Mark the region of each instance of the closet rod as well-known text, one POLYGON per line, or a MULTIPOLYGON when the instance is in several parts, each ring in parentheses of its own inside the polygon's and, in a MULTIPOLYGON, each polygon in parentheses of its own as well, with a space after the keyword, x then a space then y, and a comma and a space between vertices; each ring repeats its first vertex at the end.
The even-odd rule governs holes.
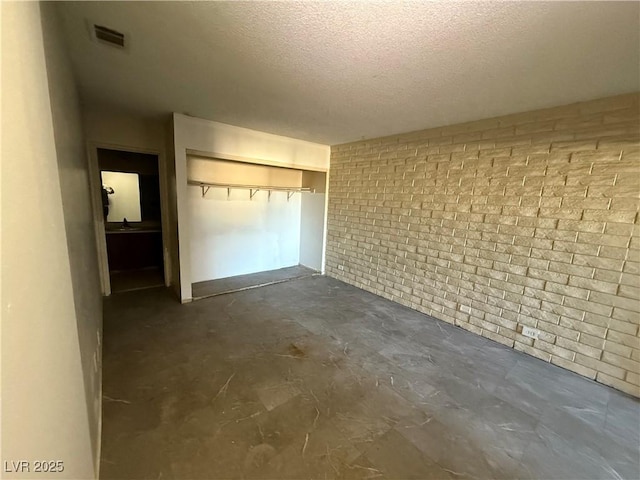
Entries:
POLYGON ((280 187, 276 186, 254 185, 234 184, 220 183, 204 182, 189 180, 188 185, 201 187, 203 198, 211 187, 222 188, 226 188, 229 194, 230 189, 243 189, 250 190, 250 197, 252 198, 259 190, 268 191, 284 191, 288 193, 287 197, 290 198, 293 193, 302 192, 306 192, 315 193, 315 189, 304 187, 280 187))

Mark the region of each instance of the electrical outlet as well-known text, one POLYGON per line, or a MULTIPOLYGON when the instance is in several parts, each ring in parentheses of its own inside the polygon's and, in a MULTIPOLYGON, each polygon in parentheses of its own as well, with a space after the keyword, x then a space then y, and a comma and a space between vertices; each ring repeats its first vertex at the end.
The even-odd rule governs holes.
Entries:
POLYGON ((344 266, 342 265, 338 265, 338 270, 342 271, 344 270, 344 266))
POLYGON ((460 311, 466 313, 470 314, 471 312, 471 307, 464 305, 460 305, 459 308, 460 311))
POLYGON ((530 338, 537 339, 539 338, 540 332, 540 331, 534 328, 526 326, 523 326, 522 331, 522 335, 523 335, 530 338))

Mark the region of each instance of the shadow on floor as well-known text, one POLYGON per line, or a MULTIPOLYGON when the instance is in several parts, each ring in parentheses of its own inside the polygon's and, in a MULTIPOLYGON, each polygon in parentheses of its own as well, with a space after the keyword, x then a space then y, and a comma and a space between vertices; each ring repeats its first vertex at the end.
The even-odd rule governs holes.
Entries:
POLYGON ((277 283, 319 274, 317 271, 301 265, 290 267, 250 274, 230 277, 196 283, 192 284, 192 295, 194 300, 210 297, 242 290, 270 285, 277 283))
POLYGON ((162 267, 152 267, 143 269, 119 271, 110 273, 110 281, 112 293, 119 293, 123 292, 164 286, 164 275, 162 267))
POLYGON ((103 382, 103 431, 101 473, 102 479, 163 478, 192 479, 413 478, 417 479, 506 478, 639 478, 640 402, 610 388, 330 278, 315 276, 180 305, 165 288, 120 294, 105 300, 103 382))

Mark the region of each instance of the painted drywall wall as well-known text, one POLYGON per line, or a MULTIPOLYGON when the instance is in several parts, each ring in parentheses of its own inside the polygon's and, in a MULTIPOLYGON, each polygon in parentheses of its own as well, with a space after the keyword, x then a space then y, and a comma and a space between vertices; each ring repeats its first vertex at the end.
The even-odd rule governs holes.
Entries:
POLYGON ((302 170, 282 168, 233 161, 229 161, 192 156, 188 156, 187 163, 188 179, 201 182, 222 183, 234 185, 250 185, 280 187, 302 187, 302 170))
MULTIPOLYGON (((56 148, 43 41, 40 4, 35 2, 5 2, 1 4, 2 72, 2 242, 1 246, 2 290, 2 461, 47 459, 64 461, 63 478, 96 478, 96 473, 87 407, 72 274, 56 148)), ((18 478, 37 477, 31 472, 27 474, 3 473, 5 477, 18 478)))
MULTIPOLYGON (((301 200, 299 192, 288 198, 286 192, 262 190, 256 193, 243 189, 210 188, 203 198, 201 187, 191 185, 188 190, 189 196, 189 218, 192 261, 192 283, 299 265, 301 200)), ((300 187, 302 182, 302 171, 275 167, 194 157, 189 156, 187 167, 189 180, 204 182, 282 187, 300 187)))
POLYGON ((176 174, 175 153, 173 129, 173 116, 171 116, 164 126, 165 130, 165 149, 166 153, 165 160, 167 183, 166 194, 168 217, 168 227, 167 231, 168 237, 170 256, 171 271, 169 276, 171 285, 177 297, 181 297, 180 265, 179 250, 177 206, 177 193, 176 174))
POLYGON ((228 197, 226 189, 211 189, 203 199, 199 188, 192 186, 189 190, 189 216, 192 266, 191 267, 192 282, 197 282, 299 265, 300 235, 300 194, 295 194, 288 201, 286 192, 273 192, 270 199, 267 191, 260 191, 250 200, 248 190, 232 190, 228 197))
POLYGON ((191 117, 173 113, 173 134, 176 181, 176 194, 178 229, 178 239, 180 267, 180 297, 183 302, 192 300, 192 258, 190 234, 189 194, 187 163, 187 154, 202 154, 208 157, 274 166, 321 171, 329 171, 330 146, 312 143, 191 117))
POLYGON ((640 202, 639 193, 640 157, 640 97, 638 93, 336 146, 332 148, 327 255, 327 274, 410 307, 634 395, 640 396, 640 288, 640 202), (540 330, 538 339, 522 335, 525 326, 540 330))
POLYGON ((91 105, 85 108, 83 112, 87 140, 94 143, 125 147, 130 147, 140 150, 149 150, 163 152, 165 148, 165 132, 163 120, 159 118, 142 118, 129 113, 108 108, 91 105))
POLYGON ((301 232, 300 263, 325 274, 326 239, 328 196, 328 172, 303 171, 302 186, 311 189, 311 193, 303 193, 301 200, 301 232))
POLYGON ((301 197, 300 222, 300 264, 321 272, 324 268, 323 259, 326 197, 326 193, 316 193, 302 192, 301 197))
POLYGON ((88 166, 81 114, 80 100, 72 73, 71 65, 60 30, 59 18, 53 4, 45 2, 41 4, 43 25, 43 36, 53 123, 68 250, 72 281, 74 301, 82 362, 93 451, 96 468, 99 461, 99 447, 101 411, 101 373, 102 299, 99 280, 95 236, 91 212, 88 166))

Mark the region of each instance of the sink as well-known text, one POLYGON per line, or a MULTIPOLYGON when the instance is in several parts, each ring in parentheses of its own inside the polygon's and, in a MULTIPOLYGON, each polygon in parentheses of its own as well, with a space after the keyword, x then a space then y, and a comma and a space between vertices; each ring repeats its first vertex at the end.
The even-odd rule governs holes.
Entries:
POLYGON ((108 232, 133 232, 143 230, 145 229, 141 227, 114 227, 112 228, 108 228, 104 231, 108 232))

